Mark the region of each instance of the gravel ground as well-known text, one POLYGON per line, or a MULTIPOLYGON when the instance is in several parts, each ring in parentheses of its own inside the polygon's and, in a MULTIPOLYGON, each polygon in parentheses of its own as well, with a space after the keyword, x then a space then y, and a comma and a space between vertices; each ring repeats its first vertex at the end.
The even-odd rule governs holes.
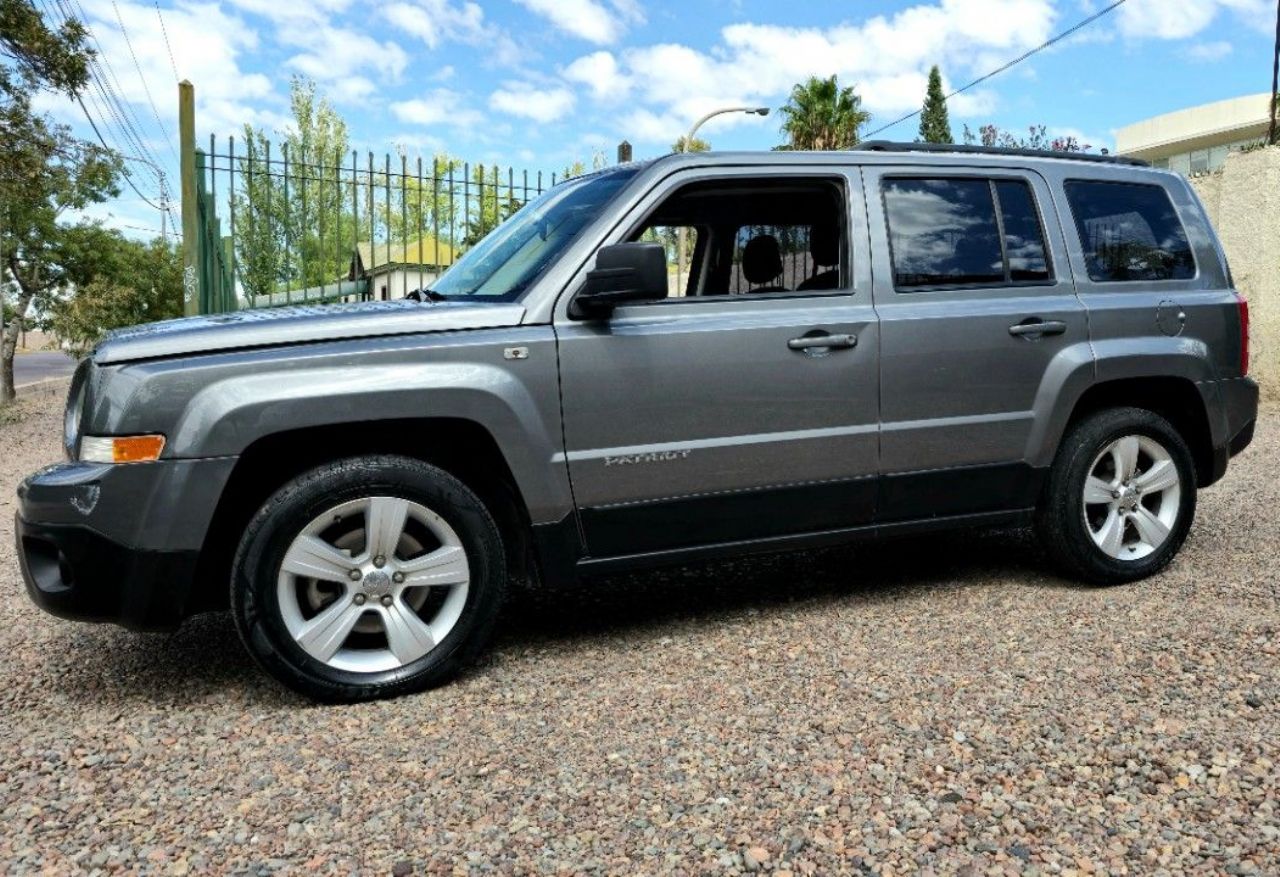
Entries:
POLYGON ((271 873, 314 869, 366 873, 606 873, 1139 874, 1280 872, 1280 688, 1276 550, 1280 543, 1280 409, 1268 409, 1253 448, 1202 498, 1198 522, 1178 563, 1158 580, 1106 591, 1078 587, 1046 574, 1034 543, 1022 532, 951 535, 606 580, 580 589, 518 600, 483 662, 451 687, 399 701, 339 708, 311 707, 259 675, 224 616, 199 617, 168 638, 61 621, 39 613, 23 595, 9 530, 14 488, 24 473, 57 456, 57 406, 48 402, 0 430, 0 583, 11 618, 0 632, 0 860, 13 872, 271 873))

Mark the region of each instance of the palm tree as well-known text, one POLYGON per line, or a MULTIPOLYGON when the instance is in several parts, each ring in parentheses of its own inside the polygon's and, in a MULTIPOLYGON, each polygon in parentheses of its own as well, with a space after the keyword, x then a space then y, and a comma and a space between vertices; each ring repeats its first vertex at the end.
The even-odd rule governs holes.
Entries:
POLYGON ((852 87, 839 88, 836 75, 825 79, 810 77, 807 82, 793 87, 787 104, 780 109, 785 119, 781 129, 788 137, 788 143, 782 148, 798 150, 839 150, 848 149, 858 144, 860 130, 872 117, 861 108, 861 99, 852 87))

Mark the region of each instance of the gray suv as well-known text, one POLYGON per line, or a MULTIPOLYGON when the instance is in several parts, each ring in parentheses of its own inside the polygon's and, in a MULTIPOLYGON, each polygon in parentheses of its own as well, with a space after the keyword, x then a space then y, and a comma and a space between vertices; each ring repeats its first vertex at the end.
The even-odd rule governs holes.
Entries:
POLYGON ((1183 177, 1120 158, 873 143, 853 153, 680 154, 567 181, 531 203, 470 251, 417 300, 240 312, 150 325, 111 334, 77 370, 64 420, 67 461, 35 473, 19 488, 17 543, 29 595, 50 613, 144 629, 171 629, 194 612, 229 607, 249 652, 276 679, 319 700, 356 700, 417 690, 448 680, 485 644, 510 580, 560 582, 591 573, 957 527, 1035 524, 1057 566, 1080 580, 1107 585, 1149 577, 1171 561, 1191 528, 1198 489, 1212 485, 1253 436, 1258 388, 1248 375, 1247 312, 1203 209, 1183 177))

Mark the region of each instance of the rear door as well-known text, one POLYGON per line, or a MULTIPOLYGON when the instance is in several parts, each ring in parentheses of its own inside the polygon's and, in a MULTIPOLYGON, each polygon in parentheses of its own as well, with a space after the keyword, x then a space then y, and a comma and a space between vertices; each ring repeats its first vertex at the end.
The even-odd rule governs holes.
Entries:
POLYGON ((1047 184, 1037 173, 1019 169, 881 165, 865 169, 870 232, 877 261, 874 294, 881 330, 881 463, 883 475, 879 519, 888 522, 1024 508, 1034 505, 1042 474, 1029 458, 1029 444, 1036 425, 1038 396, 1049 369, 1071 367, 1091 359, 1086 312, 1077 297, 1047 184))
MULTIPOLYGON (((740 199, 741 213, 698 205, 766 181, 775 186, 788 172, 717 168, 683 172, 658 185, 605 243, 638 238, 676 240, 672 227, 687 226, 686 239, 695 240, 688 284, 672 281, 673 295, 665 300, 618 307, 609 319, 570 320, 562 300, 556 315, 567 464, 588 552, 596 558, 756 540, 871 523, 876 500, 878 405, 878 333, 870 292, 869 260, 859 175, 834 169, 793 174, 795 184, 831 186, 840 214, 842 279, 826 290, 799 289, 806 278, 820 276, 802 246, 781 242, 781 271, 761 282, 738 277, 746 268, 734 236, 700 240, 708 229, 768 224, 769 214, 758 212, 766 197, 740 199)), ((774 270, 753 265, 747 273, 758 279, 774 270)), ((758 229, 754 237, 780 237, 758 229)))

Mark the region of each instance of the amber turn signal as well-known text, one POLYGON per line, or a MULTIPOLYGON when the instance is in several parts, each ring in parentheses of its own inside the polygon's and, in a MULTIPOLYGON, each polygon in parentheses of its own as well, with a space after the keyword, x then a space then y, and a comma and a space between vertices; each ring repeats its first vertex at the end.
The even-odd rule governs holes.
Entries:
POLYGON ((85 436, 81 442, 79 458, 87 462, 114 463, 132 463, 153 461, 159 458, 165 445, 165 437, 161 435, 142 435, 140 436, 98 437, 85 436))

